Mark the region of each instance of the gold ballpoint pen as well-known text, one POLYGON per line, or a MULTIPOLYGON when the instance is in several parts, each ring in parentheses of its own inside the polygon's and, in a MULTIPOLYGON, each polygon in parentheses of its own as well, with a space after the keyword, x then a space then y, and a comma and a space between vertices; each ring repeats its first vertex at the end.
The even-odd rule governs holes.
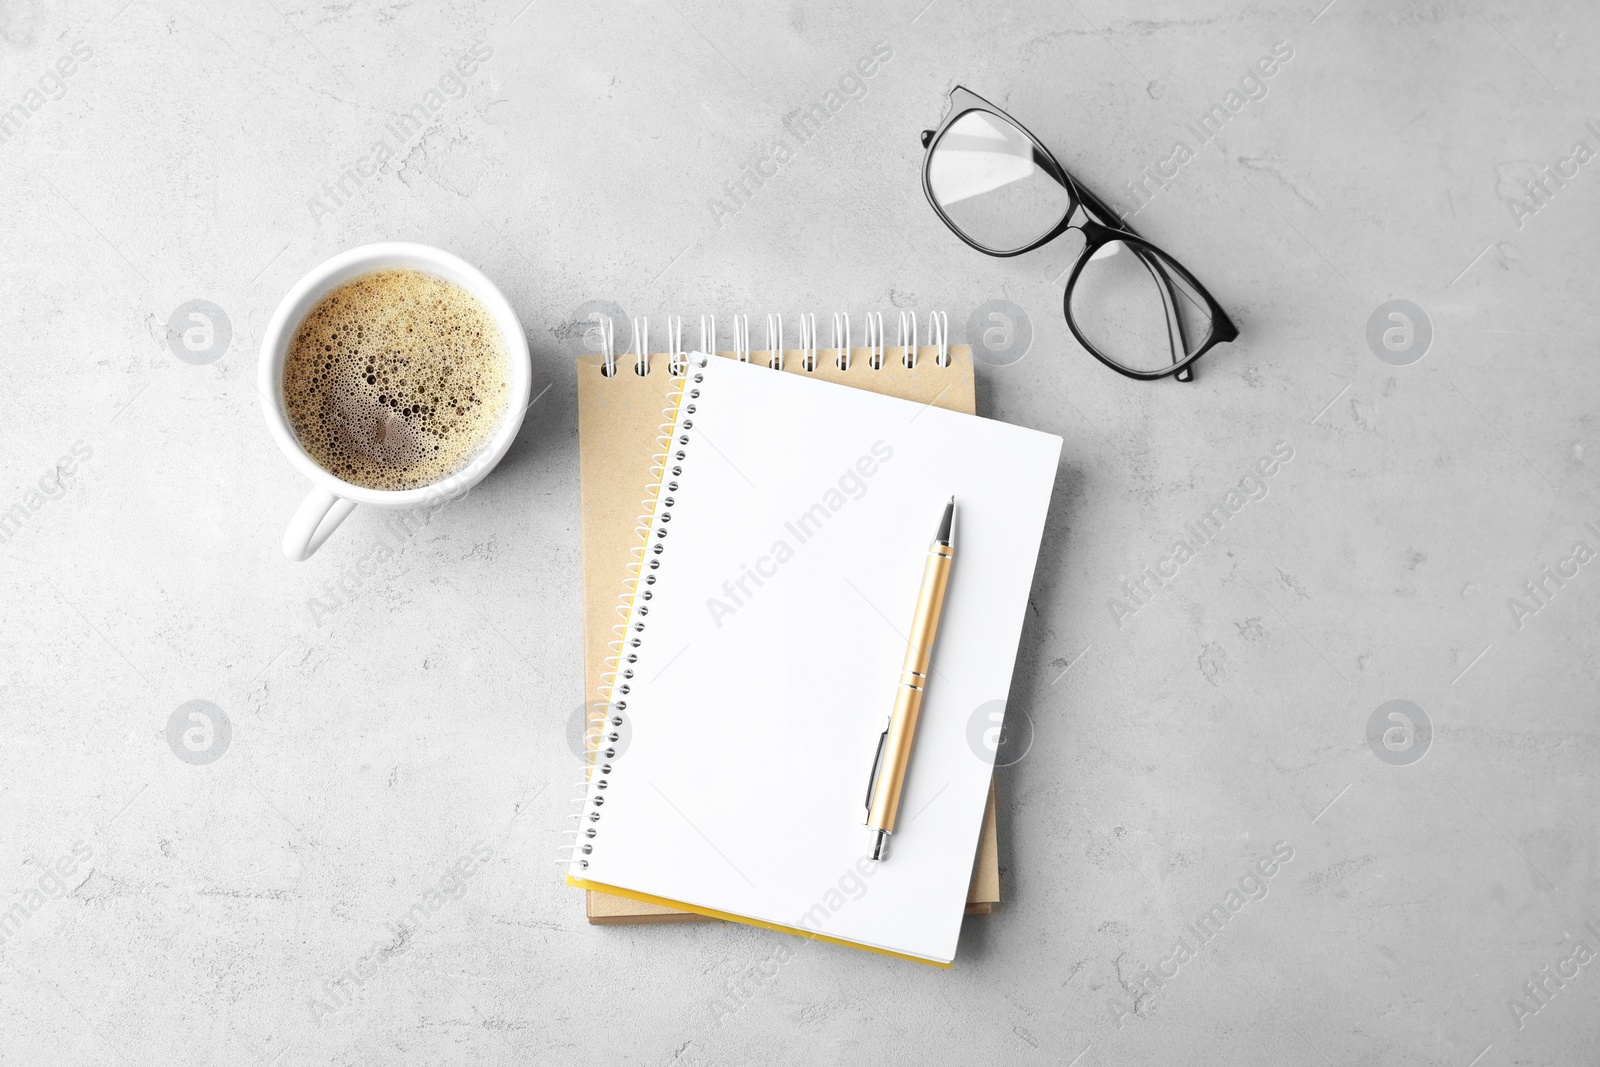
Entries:
POLYGON ((866 826, 872 831, 871 858, 878 861, 886 860, 897 816, 928 675, 930 661, 954 555, 955 497, 951 496, 934 539, 929 548, 893 708, 879 742, 866 802, 867 813, 866 826))

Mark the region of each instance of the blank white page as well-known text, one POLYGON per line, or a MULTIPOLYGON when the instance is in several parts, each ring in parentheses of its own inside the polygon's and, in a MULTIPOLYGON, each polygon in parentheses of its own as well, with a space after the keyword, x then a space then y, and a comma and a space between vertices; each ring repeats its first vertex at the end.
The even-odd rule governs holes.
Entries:
POLYGON ((1056 436, 713 356, 679 407, 672 448, 684 452, 675 490, 664 486, 647 558, 659 561, 649 599, 636 601, 628 635, 639 639, 625 695, 626 745, 591 785, 581 826, 595 829, 589 853, 574 860, 571 877, 944 963, 954 958, 992 769, 977 709, 1006 698, 1062 443, 1056 436), (865 800, 878 739, 891 708, 928 547, 950 496, 957 499, 956 552, 891 854, 879 865, 866 860, 865 800))

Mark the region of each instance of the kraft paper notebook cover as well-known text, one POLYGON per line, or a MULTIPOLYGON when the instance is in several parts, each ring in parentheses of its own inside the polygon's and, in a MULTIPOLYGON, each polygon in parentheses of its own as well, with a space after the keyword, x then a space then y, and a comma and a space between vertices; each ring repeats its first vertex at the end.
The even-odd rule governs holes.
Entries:
MULTIPOLYGON (((640 540, 634 529, 670 382, 667 354, 657 354, 650 362, 650 375, 635 374, 636 356, 618 357, 616 365, 629 372, 604 378, 599 372, 602 356, 586 356, 579 359, 578 386, 584 593, 586 703, 592 720, 587 735, 595 737, 603 706, 602 676, 621 580, 640 540)), ((847 370, 840 367, 835 353, 825 351, 814 371, 804 372, 800 351, 789 350, 783 363, 785 372, 814 374, 827 380, 970 414, 976 413, 974 370, 969 346, 948 346, 948 366, 938 366, 936 346, 922 346, 915 369, 892 357, 873 370, 867 349, 853 349, 847 370)), ((614 924, 713 921, 705 915, 589 890, 585 895, 586 917, 591 924, 614 924)), ((991 789, 968 897, 967 914, 989 914, 1001 899, 995 797, 991 789)), ((770 363, 770 353, 758 352, 752 357, 770 363)))
POLYGON ((569 883, 944 966, 953 961, 991 783, 993 754, 971 740, 973 715, 1007 694, 1062 444, 1055 436, 728 358, 696 356, 668 391, 660 463, 647 481, 636 577, 624 606, 604 734, 579 817, 569 883), (961 504, 957 553, 906 791, 891 861, 874 865, 865 858, 864 797, 934 519, 952 494, 961 504))

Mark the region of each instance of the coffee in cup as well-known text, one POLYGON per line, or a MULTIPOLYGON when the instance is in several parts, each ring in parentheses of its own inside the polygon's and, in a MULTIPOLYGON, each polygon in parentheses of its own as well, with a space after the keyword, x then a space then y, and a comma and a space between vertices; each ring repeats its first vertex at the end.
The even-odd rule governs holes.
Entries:
POLYGON ((325 471, 344 482, 376 490, 408 490, 430 486, 465 468, 484 447, 503 422, 512 378, 507 347, 495 318, 473 294, 457 284, 413 269, 383 269, 352 279, 325 295, 306 315, 295 332, 283 366, 282 393, 286 413, 300 447, 325 471))

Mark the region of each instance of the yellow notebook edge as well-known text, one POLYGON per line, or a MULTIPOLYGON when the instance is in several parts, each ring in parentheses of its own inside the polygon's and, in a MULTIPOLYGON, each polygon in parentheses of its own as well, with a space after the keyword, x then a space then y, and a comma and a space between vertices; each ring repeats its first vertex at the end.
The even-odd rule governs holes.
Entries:
POLYGON ((948 970, 952 964, 903 953, 782 924, 775 923, 596 882, 576 878, 569 873, 565 876, 569 886, 693 913, 707 917, 790 934, 812 940, 817 940, 948 970))
MULTIPOLYGON (((584 893, 586 919, 590 925, 607 926, 663 924, 692 922, 696 923, 716 921, 714 917, 690 911, 675 910, 671 907, 599 890, 589 890, 584 893), (650 910, 640 911, 641 905, 650 910)), ((985 815, 986 830, 981 835, 964 915, 990 915, 1001 906, 997 850, 995 785, 991 780, 985 815)))

